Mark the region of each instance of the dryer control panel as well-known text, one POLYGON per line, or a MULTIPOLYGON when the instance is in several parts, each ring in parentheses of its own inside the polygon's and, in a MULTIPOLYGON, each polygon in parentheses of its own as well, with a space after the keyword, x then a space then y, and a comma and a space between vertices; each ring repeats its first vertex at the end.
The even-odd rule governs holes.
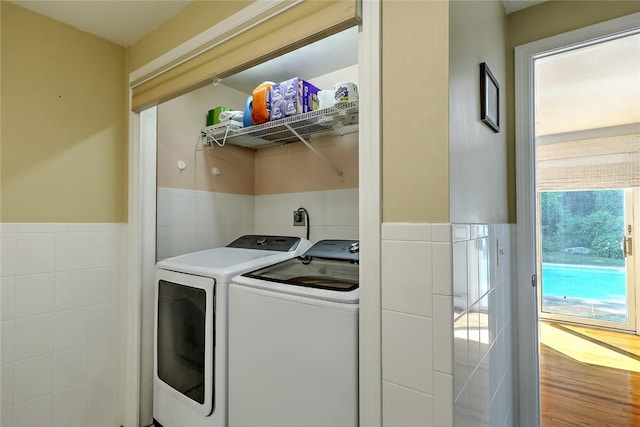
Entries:
POLYGON ((226 246, 237 248, 263 250, 267 250, 285 252, 294 251, 298 246, 301 240, 299 237, 281 236, 253 235, 245 235, 232 242, 226 246))
POLYGON ((348 261, 357 263, 359 260, 359 241, 355 240, 322 240, 313 245, 303 256, 308 257, 321 258, 339 260, 348 261))

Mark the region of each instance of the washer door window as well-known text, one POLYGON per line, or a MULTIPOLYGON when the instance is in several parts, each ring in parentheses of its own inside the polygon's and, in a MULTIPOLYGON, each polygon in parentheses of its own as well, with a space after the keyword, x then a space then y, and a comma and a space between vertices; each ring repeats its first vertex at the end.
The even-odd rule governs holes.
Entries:
POLYGON ((181 400, 200 409, 203 415, 210 415, 213 410, 213 384, 214 374, 212 369, 214 358, 213 346, 214 328, 214 280, 195 276, 185 276, 189 278, 188 286, 182 281, 159 278, 158 282, 156 348, 156 376, 164 383, 180 394, 181 400))

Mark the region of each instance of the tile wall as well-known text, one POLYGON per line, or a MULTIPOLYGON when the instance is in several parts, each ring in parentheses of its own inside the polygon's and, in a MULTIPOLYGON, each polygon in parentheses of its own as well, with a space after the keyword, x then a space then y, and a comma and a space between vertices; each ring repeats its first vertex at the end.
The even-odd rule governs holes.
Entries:
POLYGON ((404 426, 443 427, 512 426, 510 290, 511 278, 510 258, 511 238, 510 225, 428 224, 409 224, 387 223, 382 225, 382 323, 383 423, 385 427, 404 426), (498 241, 503 254, 497 265, 498 241))
POLYGON ((1 264, 0 268, 1 332, 1 426, 6 427, 66 427, 97 426, 112 427, 116 425, 116 384, 118 349, 116 312, 120 279, 120 255, 125 226, 120 224, 9 224, 0 224, 1 264))
POLYGON ((511 230, 513 226, 507 224, 483 225, 453 224, 453 282, 454 382, 454 418, 456 427, 494 426, 500 427, 513 425, 513 393, 511 307, 512 267, 511 248, 515 248, 511 230))
POLYGON ((313 242, 330 238, 358 239, 358 189, 336 190, 253 196, 167 188, 159 188, 157 195, 158 212, 157 217, 157 259, 225 245, 241 235, 254 233, 297 236, 304 237, 306 228, 293 226, 293 211, 303 206, 309 212, 311 225, 310 238, 313 242))
POLYGON ((353 189, 318 191, 255 196, 255 233, 301 236, 305 237, 305 227, 293 227, 293 211, 303 206, 309 213, 311 227, 310 232, 310 241, 315 242, 325 239, 359 239, 359 214, 358 203, 359 193, 357 188, 353 189))
POLYGON ((382 364, 383 390, 383 427, 426 427, 453 427, 453 368, 452 291, 451 226, 447 224, 416 224, 386 223, 382 226, 382 364))
POLYGON ((242 235, 254 233, 254 196, 168 188, 157 188, 157 227, 156 256, 157 260, 169 257, 225 245, 242 235))

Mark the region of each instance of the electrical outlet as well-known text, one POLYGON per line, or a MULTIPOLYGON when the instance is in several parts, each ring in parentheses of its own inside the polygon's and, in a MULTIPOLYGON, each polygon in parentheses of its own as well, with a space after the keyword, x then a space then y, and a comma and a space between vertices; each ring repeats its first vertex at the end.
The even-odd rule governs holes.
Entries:
POLYGON ((505 254, 502 241, 498 238, 496 241, 496 258, 497 262, 496 263, 498 267, 501 266, 505 254))
POLYGON ((304 226, 306 225, 305 216, 304 212, 295 210, 297 211, 293 211, 293 225, 296 226, 304 226))

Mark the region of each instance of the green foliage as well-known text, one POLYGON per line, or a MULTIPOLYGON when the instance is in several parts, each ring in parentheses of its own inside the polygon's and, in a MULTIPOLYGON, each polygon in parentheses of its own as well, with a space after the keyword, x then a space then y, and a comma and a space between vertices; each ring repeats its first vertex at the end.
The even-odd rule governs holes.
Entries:
POLYGON ((624 190, 601 190, 597 191, 545 192, 540 193, 542 248, 543 253, 555 252, 586 251, 594 256, 615 259, 622 259, 623 255, 620 243, 624 233, 624 190))

